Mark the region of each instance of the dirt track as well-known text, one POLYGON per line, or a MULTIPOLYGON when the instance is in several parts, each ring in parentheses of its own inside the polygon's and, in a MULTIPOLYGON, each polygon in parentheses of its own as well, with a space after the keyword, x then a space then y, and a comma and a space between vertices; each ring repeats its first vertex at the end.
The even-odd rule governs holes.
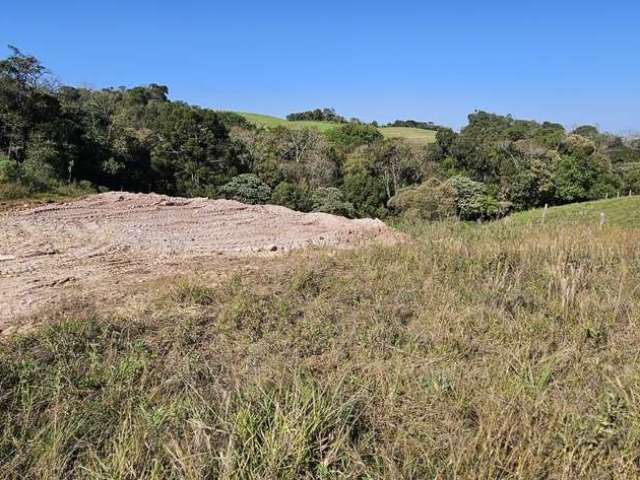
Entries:
POLYGON ((83 200, 0 214, 0 329, 73 291, 106 291, 126 288, 141 281, 181 273, 195 265, 222 268, 236 258, 251 255, 268 255, 312 245, 347 247, 375 239, 390 243, 396 239, 396 234, 379 221, 370 219, 356 220, 320 213, 299 213, 283 207, 267 205, 252 206, 229 200, 187 199, 150 194, 134 194, 110 192, 89 197, 83 200))

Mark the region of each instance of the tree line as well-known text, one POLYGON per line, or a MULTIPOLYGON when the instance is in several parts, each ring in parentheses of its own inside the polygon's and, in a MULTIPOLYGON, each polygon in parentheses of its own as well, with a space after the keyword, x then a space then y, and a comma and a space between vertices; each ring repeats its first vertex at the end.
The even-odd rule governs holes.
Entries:
MULTIPOLYGON (((640 192, 640 142, 603 133, 593 126, 582 126, 570 132, 557 123, 525 121, 480 111, 469 114, 468 125, 459 132, 439 126, 435 143, 421 147, 398 139, 385 139, 374 125, 334 120, 336 127, 324 133, 312 128, 297 129, 256 127, 237 114, 216 111, 169 100, 167 87, 160 85, 96 90, 58 85, 37 59, 12 48, 10 55, 0 62, 0 198, 79 186, 88 191, 120 190, 235 199, 250 203, 273 203, 304 211, 321 211, 354 217, 400 215, 429 219, 456 216, 461 219, 496 218, 511 211, 640 192)), ((332 109, 325 109, 322 119, 339 117, 332 109)))
POLYGON ((302 112, 292 113, 286 116, 286 119, 290 121, 319 121, 339 123, 347 123, 346 119, 336 113, 335 109, 331 108, 317 108, 319 109, 310 110, 302 112))

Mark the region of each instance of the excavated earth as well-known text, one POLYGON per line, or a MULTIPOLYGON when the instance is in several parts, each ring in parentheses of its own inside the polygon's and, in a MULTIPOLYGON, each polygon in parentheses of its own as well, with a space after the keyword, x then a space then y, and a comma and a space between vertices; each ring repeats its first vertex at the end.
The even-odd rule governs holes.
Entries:
POLYGON ((46 306, 52 306, 73 292, 88 292, 98 298, 117 298, 109 293, 125 292, 144 281, 162 278, 187 272, 194 268, 227 269, 239 259, 257 255, 268 256, 310 246, 351 247, 375 240, 392 244, 400 237, 379 220, 366 219, 354 220, 322 213, 301 213, 280 206, 264 205, 248 205, 229 200, 189 199, 150 194, 138 194, 111 192, 91 196, 78 201, 0 213, 0 332, 46 306))

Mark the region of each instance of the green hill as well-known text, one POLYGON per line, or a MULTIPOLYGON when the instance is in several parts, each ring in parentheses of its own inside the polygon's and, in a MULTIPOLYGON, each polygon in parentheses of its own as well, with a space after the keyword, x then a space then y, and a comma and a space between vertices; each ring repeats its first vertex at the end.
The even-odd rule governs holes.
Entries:
MULTIPOLYGON (((633 196, 579 203, 549 208, 544 222, 554 224, 564 223, 569 224, 587 224, 600 225, 600 214, 605 213, 605 224, 625 228, 640 228, 640 196, 633 196)), ((544 209, 536 209, 515 214, 508 218, 519 223, 542 223, 544 209)))
MULTIPOLYGON (((256 125, 270 127, 283 126, 289 128, 316 128, 321 131, 327 131, 332 129, 339 125, 331 122, 315 121, 290 121, 273 116, 251 113, 237 112, 250 122, 256 125)), ((435 131, 416 128, 402 127, 381 127, 379 130, 385 138, 400 138, 414 144, 428 144, 434 142, 436 133, 435 131)))

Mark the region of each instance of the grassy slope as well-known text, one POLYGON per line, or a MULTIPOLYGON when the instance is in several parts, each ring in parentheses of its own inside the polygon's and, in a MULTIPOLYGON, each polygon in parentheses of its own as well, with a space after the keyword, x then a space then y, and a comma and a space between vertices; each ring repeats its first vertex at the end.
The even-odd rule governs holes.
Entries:
POLYGON ((637 478, 640 443, 640 364, 638 360, 640 295, 640 232, 580 225, 570 228, 554 225, 532 226, 499 222, 483 227, 446 223, 408 228, 415 241, 401 245, 332 253, 318 250, 265 259, 247 259, 248 267, 217 285, 197 275, 149 292, 150 298, 136 297, 117 306, 76 303, 47 314, 52 324, 0 343, 0 478, 139 478, 162 479, 238 478, 462 478, 637 478))
POLYGON ((258 114, 246 113, 239 113, 243 116, 250 122, 258 125, 270 127, 281 126, 289 128, 316 128, 322 131, 330 130, 336 127, 336 124, 331 122, 313 121, 297 121, 293 122, 283 119, 271 116, 258 114))
POLYGON ((403 127, 384 127, 379 129, 382 134, 387 138, 402 138, 413 143, 426 144, 435 142, 436 131, 415 128, 403 127))
MULTIPOLYGON (((280 126, 284 126, 290 128, 302 128, 307 127, 312 128, 316 128, 322 131, 326 131, 336 127, 336 123, 326 122, 304 121, 297 121, 293 122, 283 119, 271 116, 249 113, 239 113, 254 124, 271 127, 280 126)), ((379 129, 382 134, 387 138, 402 138, 414 144, 426 144, 435 142, 435 132, 430 130, 402 127, 384 127, 379 129)))
MULTIPOLYGON (((605 214, 605 222, 610 225, 626 228, 640 228, 640 196, 631 196, 612 199, 572 204, 549 208, 546 217, 546 222, 553 224, 561 223, 566 224, 578 224, 599 225, 601 212, 605 214)), ((542 223, 543 209, 536 209, 516 214, 510 217, 515 223, 531 223, 538 224, 542 223)))

